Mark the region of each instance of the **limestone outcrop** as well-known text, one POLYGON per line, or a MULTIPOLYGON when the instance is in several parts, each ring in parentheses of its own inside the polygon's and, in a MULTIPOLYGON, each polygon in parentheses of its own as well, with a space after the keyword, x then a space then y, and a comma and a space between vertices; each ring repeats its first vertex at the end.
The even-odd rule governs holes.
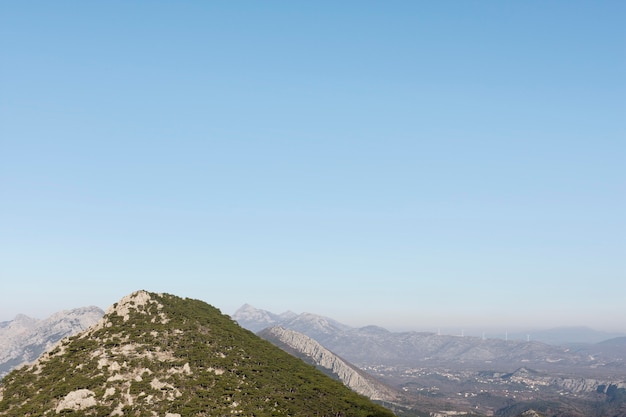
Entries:
POLYGON ((316 365, 329 371, 337 377, 347 386, 356 392, 373 400, 378 400, 392 402, 397 399, 398 394, 396 390, 387 386, 338 356, 313 339, 301 333, 278 326, 274 326, 258 334, 271 341, 280 347, 287 348, 285 350, 305 356, 316 365))

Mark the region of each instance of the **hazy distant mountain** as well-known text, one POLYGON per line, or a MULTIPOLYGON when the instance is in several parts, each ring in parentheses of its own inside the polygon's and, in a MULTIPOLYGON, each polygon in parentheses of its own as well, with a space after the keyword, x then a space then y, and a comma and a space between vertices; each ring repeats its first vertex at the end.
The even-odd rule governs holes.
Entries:
POLYGON ((526 363, 538 364, 545 363, 577 364, 591 361, 588 357, 566 349, 537 342, 506 341, 499 339, 483 339, 475 337, 464 337, 412 332, 395 333, 391 332, 373 332, 370 327, 360 329, 352 329, 326 341, 326 346, 341 356, 359 364, 372 363, 391 365, 416 365, 422 363, 440 364, 469 363, 483 364, 488 363, 504 363, 517 366, 526 363))
POLYGON ((13 320, 0 323, 0 378, 7 374, 10 370, 24 363, 30 362, 36 359, 45 351, 64 337, 73 335, 87 328, 99 320, 104 313, 99 307, 85 307, 56 313, 44 320, 39 320, 23 315, 19 315, 13 320))
POLYGON ((626 348, 626 336, 622 337, 618 337, 602 341, 597 344, 603 346, 619 347, 626 348))
POLYGON ((273 324, 302 333, 314 339, 330 350, 353 363, 361 365, 368 364, 393 365, 416 365, 422 363, 443 363, 447 364, 472 362, 484 364, 502 362, 510 366, 542 363, 579 364, 594 361, 586 353, 580 354, 565 348, 550 345, 534 341, 520 341, 453 336, 422 332, 392 332, 377 326, 368 326, 360 328, 353 328, 329 318, 308 313, 285 318, 245 305, 245 317, 239 309, 232 317, 243 326, 254 330, 266 323, 265 317, 273 317, 273 324), (246 320, 239 321, 243 316, 246 320), (251 317, 258 317, 256 321, 251 317))
POLYGON ((246 415, 392 417, 392 413, 350 390, 342 384, 241 327, 213 307, 201 301, 139 291, 124 298, 110 308, 101 321, 84 332, 63 341, 33 364, 13 371, 4 378, 0 387, 0 416, 41 416, 46 415, 89 416, 133 416, 188 417, 246 415))
POLYGON ((257 332, 265 328, 273 326, 297 316, 296 314, 290 311, 280 314, 275 314, 265 310, 257 309, 248 304, 243 304, 232 317, 243 327, 254 332, 257 332))
POLYGON ((332 337, 337 334, 350 329, 350 326, 340 323, 330 318, 308 313, 296 314, 291 311, 278 315, 265 310, 255 308, 249 304, 245 304, 231 316, 236 321, 243 327, 254 332, 257 332, 267 327, 280 326, 302 333, 323 344, 327 337, 332 337))
POLYGON ((578 327, 559 327, 550 329, 530 331, 525 333, 513 333, 509 334, 510 339, 526 340, 528 336, 532 340, 554 345, 566 345, 586 343, 591 344, 622 336, 626 336, 625 334, 600 331, 585 327, 580 326, 578 327))

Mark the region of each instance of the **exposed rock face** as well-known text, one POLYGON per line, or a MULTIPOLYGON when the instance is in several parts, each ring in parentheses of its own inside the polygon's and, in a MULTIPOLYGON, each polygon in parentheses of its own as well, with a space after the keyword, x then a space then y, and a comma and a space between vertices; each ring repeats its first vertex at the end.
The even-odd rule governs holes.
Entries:
POLYGON ((543 415, 534 410, 527 410, 520 415, 520 417, 543 417, 543 415))
POLYGON ((549 386, 558 387, 564 390, 574 393, 605 392, 606 387, 614 386, 616 388, 626 388, 626 381, 620 380, 600 380, 592 378, 577 378, 555 377, 525 368, 520 368, 514 372, 502 377, 510 382, 522 384, 529 386, 549 386))
POLYGON ((97 402, 95 398, 95 394, 93 391, 85 389, 78 389, 80 390, 73 391, 67 394, 59 403, 55 411, 58 414, 65 410, 83 410, 97 405, 97 402))
POLYGON ((0 378, 4 377, 10 370, 23 364, 33 361, 63 338, 77 333, 98 322, 104 313, 99 307, 84 307, 66 311, 59 312, 42 321, 19 314, 13 321, 0 323, 0 378))
POLYGON ((492 372, 486 371, 479 373, 484 377, 491 380, 495 380, 507 385, 514 386, 538 387, 556 389, 574 394, 597 393, 605 393, 611 387, 614 389, 626 389, 626 380, 622 379, 613 379, 609 378, 603 379, 579 377, 579 378, 560 376, 556 376, 524 367, 522 367, 511 373, 492 372))
POLYGON ((574 393, 589 392, 597 392, 600 385, 615 385, 619 388, 626 388, 626 383, 618 381, 603 382, 596 379, 588 378, 552 378, 547 383, 547 385, 551 385, 558 386, 566 390, 574 393))
POLYGON ((285 329, 277 325, 258 334, 281 347, 282 343, 291 349, 286 350, 302 354, 311 359, 313 363, 328 370, 335 375, 346 385, 355 391, 374 400, 379 400, 391 402, 397 400, 398 394, 395 390, 383 384, 351 364, 345 361, 324 347, 314 340, 298 332, 285 329))

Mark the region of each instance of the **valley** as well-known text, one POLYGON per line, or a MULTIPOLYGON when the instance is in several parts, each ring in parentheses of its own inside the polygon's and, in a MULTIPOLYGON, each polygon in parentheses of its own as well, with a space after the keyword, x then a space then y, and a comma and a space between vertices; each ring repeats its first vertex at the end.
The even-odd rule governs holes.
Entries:
POLYGON ((353 328, 329 318, 307 313, 296 315, 290 312, 280 315, 244 306, 232 316, 242 325, 254 329, 270 325, 290 329, 314 339, 331 351, 399 392, 400 402, 409 409, 422 411, 433 415, 440 414, 471 413, 490 416, 516 416, 531 408, 555 416, 584 416, 597 417, 626 415, 626 346, 621 338, 594 344, 579 344, 575 346, 556 346, 534 341, 491 339, 443 335, 425 332, 392 332, 376 326, 353 328))
POLYGON ((626 389, 626 384, 618 379, 602 382, 608 380, 576 377, 571 374, 542 373, 526 368, 520 368, 512 372, 505 372, 446 368, 437 366, 416 368, 373 365, 363 365, 362 369, 389 385, 397 387, 420 408, 429 403, 432 405, 449 404, 456 410, 474 411, 486 415, 516 415, 520 408, 541 408, 549 403, 558 408, 560 413, 575 413, 576 408, 580 410, 580 415, 605 415, 591 410, 601 408, 609 397, 609 392, 626 389), (571 410, 569 406, 577 403, 577 407, 571 410))

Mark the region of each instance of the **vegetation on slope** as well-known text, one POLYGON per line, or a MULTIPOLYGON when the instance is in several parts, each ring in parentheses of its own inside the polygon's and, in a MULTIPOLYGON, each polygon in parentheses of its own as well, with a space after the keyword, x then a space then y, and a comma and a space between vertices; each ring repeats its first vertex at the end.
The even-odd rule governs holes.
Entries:
POLYGON ((29 416, 60 415, 64 417, 113 415, 136 416, 162 416, 169 412, 185 416, 258 415, 319 416, 393 416, 391 412, 354 393, 341 384, 248 331, 241 328, 228 317, 204 302, 167 295, 140 292, 149 297, 149 302, 142 303, 131 297, 124 305, 109 311, 99 326, 64 341, 32 366, 14 371, 5 377, 0 388, 0 416, 29 416), (68 400, 70 393, 83 395, 78 405, 68 400))

